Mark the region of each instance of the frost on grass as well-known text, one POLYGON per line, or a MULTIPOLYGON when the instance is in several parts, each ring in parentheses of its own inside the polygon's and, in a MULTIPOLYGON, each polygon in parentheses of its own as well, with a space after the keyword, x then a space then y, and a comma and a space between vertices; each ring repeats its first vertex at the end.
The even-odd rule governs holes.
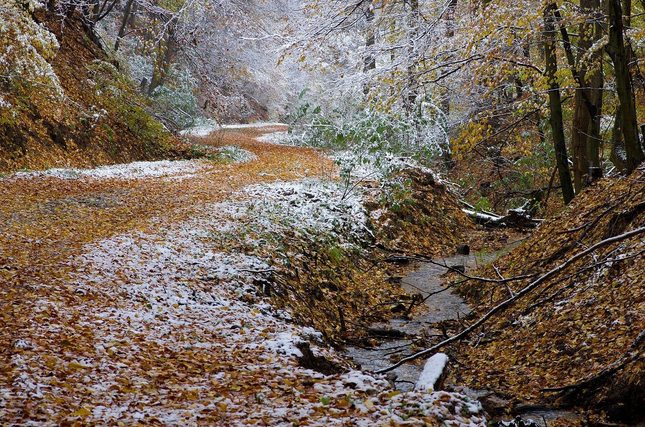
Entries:
POLYGON ((350 151, 340 151, 333 154, 333 158, 340 169, 340 175, 352 180, 376 180, 384 182, 391 180, 393 176, 402 171, 408 169, 418 169, 424 173, 434 177, 436 182, 443 182, 434 171, 421 165, 414 158, 396 155, 389 153, 365 153, 350 151))
POLYGON ((277 231, 281 228, 288 228, 315 235, 330 235, 340 242, 350 243, 363 240, 370 231, 367 226, 367 215, 363 205, 362 196, 359 191, 346 187, 342 183, 312 179, 298 181, 256 185, 247 188, 245 192, 250 198, 250 204, 248 208, 256 214, 268 231, 277 231))
POLYGON ((209 167, 207 163, 198 161, 190 160, 175 161, 163 160, 165 161, 147 162, 137 162, 105 166, 92 169, 61 169, 59 168, 40 171, 18 172, 8 177, 21 178, 50 177, 54 178, 71 180, 84 178, 105 179, 137 179, 161 177, 168 177, 180 175, 192 174, 205 169, 209 167))
POLYGON ((253 153, 238 146, 232 145, 220 147, 217 150, 218 152, 216 156, 217 159, 225 163, 244 163, 252 161, 257 159, 257 156, 253 153))

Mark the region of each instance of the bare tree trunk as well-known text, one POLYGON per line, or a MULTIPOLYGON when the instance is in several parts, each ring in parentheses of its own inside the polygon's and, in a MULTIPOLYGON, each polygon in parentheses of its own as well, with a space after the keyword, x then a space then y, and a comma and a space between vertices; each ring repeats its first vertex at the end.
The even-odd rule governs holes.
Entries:
POLYGON ((601 122, 603 106, 604 73, 602 67, 602 54, 600 54, 594 68, 594 70, 589 80, 591 89, 590 100, 595 107, 596 116, 592 116, 592 121, 589 129, 589 133, 587 145, 587 157, 589 161, 589 167, 596 169, 601 167, 600 158, 602 137, 601 136, 601 122))
MULTIPOLYGON (((625 41, 627 52, 627 61, 633 80, 633 86, 641 86, 641 89, 645 90, 645 78, 640 70, 638 58, 632 42, 625 32, 626 41, 625 41)), ((632 23, 631 24, 632 6, 632 0, 623 0, 623 8, 624 24, 625 30, 631 29, 632 23)), ((645 0, 643 0, 643 6, 645 9, 645 0)))
MULTIPOLYGON (((458 0, 450 0, 445 11, 443 18, 446 24, 446 38, 449 39, 455 36, 455 27, 454 23, 456 11, 458 4, 458 0)), ((446 118, 446 128, 448 125, 448 118, 450 114, 452 96, 451 96, 450 82, 448 80, 444 89, 445 91, 442 96, 440 108, 446 118)), ((450 147, 449 145, 446 150, 443 151, 443 163, 448 169, 452 169, 455 165, 450 147)))
POLYGON ((410 5, 411 11, 408 24, 410 27, 408 37, 407 80, 407 85, 404 102, 405 108, 409 115, 414 115, 415 111, 416 103, 418 96, 418 83, 416 75, 416 60, 415 56, 419 24, 419 0, 410 0, 410 5))
POLYGON ((555 151, 556 161, 559 173, 564 202, 567 204, 574 198, 574 192, 569 168, 563 121, 562 104, 561 100, 560 87, 557 78, 558 63, 557 65, 555 14, 556 5, 553 2, 545 7, 544 14, 544 45, 546 69, 546 76, 548 80, 549 88, 549 96, 550 122, 555 151))
POLYGON ((579 27, 578 53, 576 63, 577 79, 579 86, 574 95, 574 113, 572 125, 572 138, 571 143, 573 163, 574 181, 576 192, 581 191, 588 181, 589 168, 599 168, 599 158, 600 122, 603 78, 601 57, 594 55, 592 63, 588 65, 586 56, 589 50, 602 35, 598 28, 598 24, 591 19, 600 9, 600 0, 581 0, 580 5, 583 13, 587 16, 585 20, 579 27))
MULTIPOLYGON (((375 52, 373 51, 375 44, 375 32, 374 25, 375 15, 373 2, 369 1, 365 12, 367 29, 367 34, 365 44, 365 53, 363 71, 366 75, 372 70, 376 69, 376 63, 375 52)), ((363 93, 368 96, 370 89, 369 81, 363 82, 363 93)))
POLYGON ((174 23, 169 26, 169 27, 165 43, 160 43, 153 70, 153 74, 147 92, 149 96, 153 95, 155 89, 163 85, 172 65, 176 52, 177 45, 174 32, 174 23))
POLYGON ((612 135, 610 160, 621 173, 625 173, 627 169, 627 162, 621 123, 621 118, 622 114, 620 110, 620 104, 616 110, 612 135))
POLYGON ((626 172, 630 174, 645 158, 639 136, 633 86, 629 68, 627 51, 625 47, 623 32, 623 14, 620 0, 608 0, 609 18, 609 41, 606 49, 614 64, 617 92, 620 105, 620 118, 625 147, 626 159, 626 172))
POLYGON ((571 148, 572 154, 574 184, 576 192, 580 192, 585 184, 587 172, 589 167, 589 163, 587 147, 588 141, 588 132, 591 126, 591 117, 588 110, 585 105, 584 96, 581 92, 586 89, 578 88, 575 93, 574 98, 574 114, 572 124, 571 148))
POLYGON ((116 39, 114 47, 115 52, 119 50, 121 39, 124 37, 126 28, 129 21, 133 3, 134 3, 134 0, 128 0, 124 10, 122 19, 116 39))
MULTIPOLYGON (((442 18, 446 26, 446 30, 445 34, 447 39, 454 37, 455 33, 454 27, 454 23, 456 10, 458 4, 458 0, 450 0, 447 5, 446 9, 442 18)), ((451 87, 447 86, 441 100, 441 109, 443 113, 447 116, 450 114, 451 98, 450 88, 451 87)))

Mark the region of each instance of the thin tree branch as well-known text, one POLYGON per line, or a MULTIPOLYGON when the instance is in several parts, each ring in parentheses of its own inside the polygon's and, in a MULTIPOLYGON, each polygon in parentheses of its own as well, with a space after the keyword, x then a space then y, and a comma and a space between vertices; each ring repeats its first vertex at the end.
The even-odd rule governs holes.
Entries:
POLYGON ((600 241, 587 249, 576 254, 563 263, 554 268, 529 284, 518 292, 512 297, 495 306, 475 322, 460 332, 426 349, 404 358, 389 367, 376 371, 379 374, 383 374, 393 370, 408 362, 413 361, 430 354, 447 345, 465 337, 487 321, 496 314, 504 310, 510 306, 516 301, 536 288, 550 278, 561 272, 578 260, 592 253, 598 249, 623 240, 645 233, 645 227, 641 227, 629 232, 600 241))

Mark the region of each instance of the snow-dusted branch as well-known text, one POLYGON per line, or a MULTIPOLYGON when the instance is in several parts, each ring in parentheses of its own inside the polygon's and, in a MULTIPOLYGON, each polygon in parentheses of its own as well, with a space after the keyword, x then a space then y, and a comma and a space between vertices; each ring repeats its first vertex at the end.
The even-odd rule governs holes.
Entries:
POLYGON ((473 323, 458 333, 430 347, 402 359, 389 367, 376 372, 380 374, 386 373, 395 369, 408 362, 410 362, 434 353, 439 349, 464 338, 485 323, 496 314, 503 311, 509 307, 519 299, 535 289, 547 280, 561 272, 580 259, 593 253, 597 250, 610 245, 645 233, 645 227, 641 227, 631 231, 603 240, 576 254, 563 263, 555 267, 545 274, 533 281, 509 298, 495 306, 473 323))

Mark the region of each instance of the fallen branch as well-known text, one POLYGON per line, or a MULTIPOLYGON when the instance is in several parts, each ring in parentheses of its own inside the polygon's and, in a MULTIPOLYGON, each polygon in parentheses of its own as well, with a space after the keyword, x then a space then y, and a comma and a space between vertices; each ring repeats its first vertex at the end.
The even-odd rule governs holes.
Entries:
POLYGON ((534 219, 525 212, 519 209, 515 210, 509 210, 507 215, 503 216, 496 215, 489 213, 479 212, 468 209, 462 209, 464 213, 465 213, 478 224, 488 227, 498 228, 509 227, 524 229, 529 228, 535 228, 544 221, 540 219, 534 219))
POLYGON ((387 257, 387 261, 399 261, 401 260, 423 262, 445 268, 449 271, 456 273, 468 280, 473 280, 488 283, 494 283, 501 284, 533 278, 537 274, 530 274, 508 278, 495 279, 475 276, 468 275, 460 269, 450 266, 445 263, 440 263, 428 257, 420 255, 409 256, 399 255, 387 257))
POLYGON ((512 297, 505 300, 491 309, 485 314, 471 325, 460 332, 426 349, 404 358, 389 367, 376 371, 376 373, 381 374, 391 371, 407 363, 418 359, 433 353, 451 343, 460 340, 468 335, 487 321, 496 314, 504 310, 510 306, 516 301, 536 288, 548 279, 564 270, 573 263, 601 248, 620 241, 645 233, 645 227, 641 227, 629 232, 600 241, 587 249, 576 254, 563 263, 559 265, 530 283, 518 292, 512 297))

